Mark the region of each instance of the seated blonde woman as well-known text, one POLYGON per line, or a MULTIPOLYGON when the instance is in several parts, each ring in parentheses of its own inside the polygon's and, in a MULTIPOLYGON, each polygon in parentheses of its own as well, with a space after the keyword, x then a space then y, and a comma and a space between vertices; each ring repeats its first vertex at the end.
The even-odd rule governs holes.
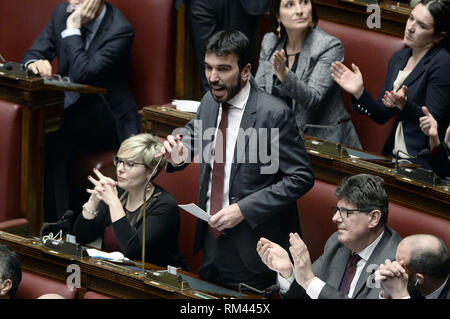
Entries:
POLYGON ((150 181, 146 187, 147 182, 156 176, 164 166, 165 162, 155 158, 162 145, 158 139, 149 134, 145 133, 133 136, 123 141, 113 161, 116 167, 117 181, 105 176, 94 167, 93 171, 96 177, 87 176, 94 188, 86 191, 91 194, 89 199, 83 206, 82 212, 77 218, 73 227, 73 233, 80 244, 87 244, 102 236, 103 240, 102 248, 109 251, 121 251, 127 258, 135 260, 141 258, 142 250, 142 234, 144 206, 143 200, 144 190, 146 194, 145 214, 146 214, 145 260, 150 263, 164 267, 168 265, 180 267, 187 269, 184 257, 180 254, 177 241, 180 225, 179 209, 176 200, 166 191, 150 181))

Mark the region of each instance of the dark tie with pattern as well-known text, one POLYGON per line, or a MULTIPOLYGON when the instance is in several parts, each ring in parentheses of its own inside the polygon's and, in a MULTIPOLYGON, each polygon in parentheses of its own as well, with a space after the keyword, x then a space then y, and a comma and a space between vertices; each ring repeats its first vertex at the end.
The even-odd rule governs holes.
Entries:
MULTIPOLYGON (((226 151, 226 137, 227 119, 229 104, 224 102, 222 105, 222 113, 215 141, 214 156, 214 160, 212 172, 212 179, 210 199, 210 215, 213 215, 222 209, 224 186, 225 171, 226 151)), ((214 238, 218 238, 220 236, 221 232, 215 228, 209 227, 209 232, 214 238)))
POLYGON ((343 279, 339 288, 340 292, 346 295, 348 295, 351 283, 355 275, 358 261, 362 259, 361 258, 358 254, 355 254, 351 256, 344 275, 343 279))

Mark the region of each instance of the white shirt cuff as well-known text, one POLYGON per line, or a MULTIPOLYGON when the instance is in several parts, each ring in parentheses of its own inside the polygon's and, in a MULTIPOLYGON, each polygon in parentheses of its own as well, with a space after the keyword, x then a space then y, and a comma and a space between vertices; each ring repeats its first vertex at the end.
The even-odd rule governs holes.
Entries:
POLYGON ((278 272, 277 276, 277 280, 280 288, 280 293, 282 294, 286 293, 289 289, 295 278, 293 274, 288 278, 286 278, 282 277, 278 272))
POLYGON ((61 32, 61 37, 64 38, 69 37, 67 36, 77 35, 81 36, 81 32, 80 29, 74 28, 70 29, 66 29, 61 32))
POLYGON ((319 296, 322 290, 326 283, 317 277, 314 277, 309 286, 307 287, 306 292, 311 299, 318 299, 319 296))
POLYGON ((25 69, 26 67, 27 69, 29 64, 37 61, 37 59, 33 59, 26 61, 26 63, 24 65, 25 69))

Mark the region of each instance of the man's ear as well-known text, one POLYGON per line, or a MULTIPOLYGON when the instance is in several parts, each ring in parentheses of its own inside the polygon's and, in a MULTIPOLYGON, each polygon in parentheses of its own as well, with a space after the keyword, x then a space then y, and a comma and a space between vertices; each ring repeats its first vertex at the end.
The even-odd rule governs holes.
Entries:
POLYGON ((11 279, 5 279, 0 285, 0 296, 4 296, 8 293, 12 286, 12 282, 11 279))
POLYGON ((251 70, 251 64, 249 63, 242 69, 241 74, 241 79, 244 83, 245 82, 249 79, 251 70))
POLYGON ((369 226, 370 228, 374 228, 378 226, 381 218, 381 211, 379 210, 374 210, 370 213, 369 217, 370 216, 369 226))

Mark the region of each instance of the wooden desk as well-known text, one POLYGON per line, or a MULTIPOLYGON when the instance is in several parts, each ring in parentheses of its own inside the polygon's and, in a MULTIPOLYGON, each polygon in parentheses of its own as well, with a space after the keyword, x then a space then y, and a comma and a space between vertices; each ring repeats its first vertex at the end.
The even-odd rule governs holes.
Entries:
MULTIPOLYGON (((447 186, 433 186, 407 179, 397 174, 394 169, 379 165, 373 163, 365 160, 347 157, 343 158, 318 152, 307 141, 316 139, 309 137, 305 137, 305 143, 314 171, 316 178, 332 184, 339 185, 344 177, 362 173, 368 173, 382 177, 385 181, 389 200, 403 206, 411 208, 450 219, 450 188, 447 186)), ((194 115, 178 111, 174 111, 172 105, 168 104, 163 106, 154 106, 144 107, 143 115, 146 125, 145 130, 159 136, 165 138, 169 132, 178 127, 184 126, 194 115)))
MULTIPOLYGON (((189 288, 181 289, 156 281, 144 279, 140 270, 88 257, 84 258, 75 257, 53 251, 43 246, 38 239, 26 238, 0 231, 0 243, 5 244, 20 255, 23 269, 64 282, 70 274, 66 272, 69 265, 76 264, 80 267, 81 277, 81 290, 90 290, 117 298, 143 298, 184 299, 188 298, 197 299, 213 299, 234 297, 239 299, 262 298, 255 295, 243 294, 225 289, 225 290, 233 293, 229 295, 202 291, 189 288)), ((146 263, 145 270, 152 272, 163 270, 162 267, 146 263)), ((199 280, 196 275, 185 272, 179 272, 184 275, 207 284, 206 282, 199 280)))

